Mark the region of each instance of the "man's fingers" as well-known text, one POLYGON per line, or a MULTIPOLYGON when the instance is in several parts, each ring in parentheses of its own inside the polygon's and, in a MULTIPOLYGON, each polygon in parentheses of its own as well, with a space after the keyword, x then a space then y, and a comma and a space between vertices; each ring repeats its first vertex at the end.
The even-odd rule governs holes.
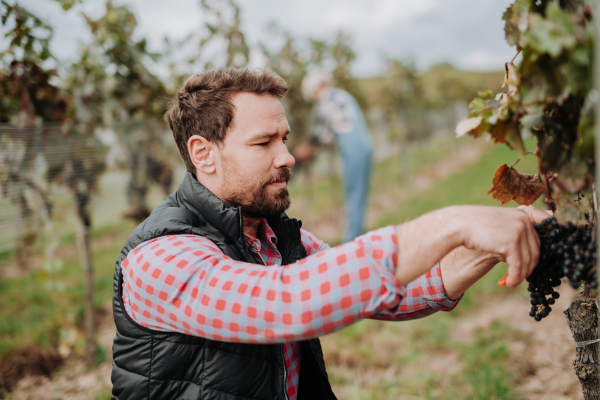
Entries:
POLYGON ((538 209, 533 206, 520 206, 516 208, 524 212, 528 215, 530 219, 533 224, 537 223, 541 223, 545 219, 550 218, 554 215, 551 210, 542 210, 538 209))
POLYGON ((511 250, 507 255, 508 271, 508 278, 506 282, 509 287, 513 288, 517 286, 521 281, 521 270, 523 266, 522 264, 521 243, 515 243, 511 250))
POLYGON ((539 260, 540 246, 540 242, 539 237, 536 232, 532 225, 529 225, 526 233, 527 235, 527 240, 529 251, 529 262, 525 269, 525 274, 523 277, 523 279, 530 275, 537 264, 539 260))

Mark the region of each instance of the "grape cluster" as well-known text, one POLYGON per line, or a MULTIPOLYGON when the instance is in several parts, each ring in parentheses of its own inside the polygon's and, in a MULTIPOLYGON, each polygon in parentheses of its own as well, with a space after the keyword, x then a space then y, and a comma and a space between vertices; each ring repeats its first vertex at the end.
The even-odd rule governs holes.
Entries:
POLYGON ((591 224, 584 227, 578 227, 569 222, 560 226, 554 218, 548 218, 540 224, 536 224, 535 228, 541 241, 540 254, 540 259, 532 273, 527 279, 529 283, 528 289, 531 299, 531 310, 529 315, 538 321, 548 316, 552 309, 551 307, 561 295, 553 288, 560 286, 562 278, 567 277, 574 288, 578 288, 582 281, 589 283, 591 288, 597 288, 596 263, 596 242, 592 240, 592 232, 594 228, 591 224))

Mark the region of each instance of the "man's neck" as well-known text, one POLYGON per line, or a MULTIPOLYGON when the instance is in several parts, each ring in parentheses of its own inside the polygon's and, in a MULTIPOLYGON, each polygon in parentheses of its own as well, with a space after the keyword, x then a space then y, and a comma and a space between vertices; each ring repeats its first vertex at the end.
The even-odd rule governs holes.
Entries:
POLYGON ((258 236, 258 226, 259 228, 261 221, 262 223, 262 217, 253 217, 247 216, 243 214, 242 216, 243 218, 243 229, 245 234, 255 238, 258 236))

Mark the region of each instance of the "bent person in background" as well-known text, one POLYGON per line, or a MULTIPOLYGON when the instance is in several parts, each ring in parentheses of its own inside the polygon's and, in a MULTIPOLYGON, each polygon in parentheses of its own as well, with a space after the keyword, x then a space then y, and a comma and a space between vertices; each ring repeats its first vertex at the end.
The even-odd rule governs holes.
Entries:
POLYGON ((112 399, 335 399, 328 378, 318 337, 342 329, 365 318, 401 321, 425 317, 439 311, 451 311, 467 289, 502 259, 509 264, 508 286, 515 287, 531 273, 539 257, 539 240, 532 223, 548 216, 540 210, 458 205, 434 211, 406 223, 374 230, 334 249, 301 228, 301 222, 284 214, 290 203, 287 185, 295 161, 284 144, 291 132, 280 99, 287 91, 286 83, 272 71, 220 69, 189 77, 165 115, 188 171, 176 192, 166 198, 129 237, 117 261, 114 279, 113 310, 117 331, 113 346, 112 399))
POLYGON ((294 157, 300 161, 305 161, 314 158, 319 148, 335 144, 342 161, 342 171, 344 194, 344 206, 346 226, 343 238, 344 242, 349 242, 364 232, 364 221, 369 193, 373 152, 373 142, 361 110, 355 99, 347 92, 341 89, 333 87, 331 74, 325 71, 315 71, 304 78, 302 82, 302 91, 305 99, 316 102, 311 136, 308 143, 301 144, 296 149, 294 157))

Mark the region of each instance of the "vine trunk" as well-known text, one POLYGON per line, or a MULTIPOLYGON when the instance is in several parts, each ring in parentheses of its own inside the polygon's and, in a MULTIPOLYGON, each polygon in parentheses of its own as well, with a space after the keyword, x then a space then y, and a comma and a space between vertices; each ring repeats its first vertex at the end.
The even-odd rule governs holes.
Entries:
MULTIPOLYGON (((599 334, 598 327, 598 309, 594 299, 584 294, 570 304, 564 312, 567 318, 569 327, 572 333, 575 342, 584 342, 597 339, 599 334)), ((586 346, 576 347, 576 357, 573 363, 574 371, 581 383, 584 397, 585 400, 595 400, 600 399, 598 343, 594 343, 586 346)))

